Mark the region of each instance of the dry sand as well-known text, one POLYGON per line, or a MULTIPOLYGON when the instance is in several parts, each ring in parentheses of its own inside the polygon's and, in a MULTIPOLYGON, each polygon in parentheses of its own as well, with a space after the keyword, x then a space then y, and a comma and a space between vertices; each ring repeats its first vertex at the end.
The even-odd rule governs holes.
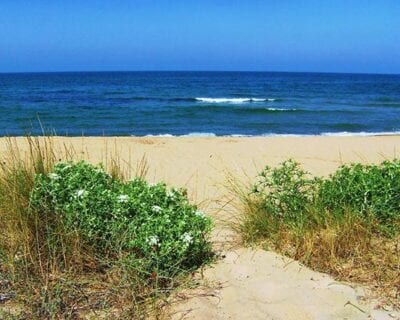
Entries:
MULTIPOLYGON (((222 206, 230 199, 224 187, 228 172, 244 180, 253 178, 266 164, 273 166, 289 158, 293 158, 302 163, 305 169, 316 175, 327 175, 343 163, 355 162, 374 163, 400 156, 400 136, 384 136, 379 137, 317 137, 191 138, 154 138, 150 137, 140 138, 123 137, 115 138, 92 137, 80 138, 55 138, 55 144, 73 145, 79 156, 94 163, 105 161, 107 154, 118 154, 122 162, 135 166, 144 155, 149 165, 148 180, 153 181, 164 180, 169 184, 188 188, 189 198, 199 203, 206 213, 215 218, 216 226, 213 236, 214 247, 225 257, 204 271, 203 288, 178 294, 170 311, 172 319, 375 319, 391 319, 399 317, 399 312, 375 310, 376 302, 369 300, 365 301, 367 289, 336 282, 330 276, 312 271, 296 262, 272 252, 241 247, 237 245, 237 237, 224 223, 231 218, 229 210, 221 210, 222 206)), ((5 150, 5 139, 0 139, 0 154, 5 150)), ((18 143, 24 144, 23 138, 17 138, 18 143)))

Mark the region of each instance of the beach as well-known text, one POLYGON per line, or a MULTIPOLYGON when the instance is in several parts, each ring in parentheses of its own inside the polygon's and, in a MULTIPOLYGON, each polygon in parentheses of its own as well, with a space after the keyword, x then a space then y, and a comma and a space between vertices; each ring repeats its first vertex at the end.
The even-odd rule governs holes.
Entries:
POLYGON ((400 319, 400 88, 399 1, 359 2, 271 1, 130 1, 108 1, 52 1, 2 1, 0 37, 6 50, 0 50, 0 319, 70 319, 273 320, 400 319))
MULTIPOLYGON (((69 146, 73 147, 78 158, 82 158, 94 163, 105 162, 108 155, 117 155, 122 162, 131 167, 131 174, 135 171, 138 162, 144 157, 148 165, 149 170, 147 176, 148 181, 157 181, 162 180, 169 184, 187 188, 191 199, 201 202, 208 202, 220 197, 224 193, 223 186, 228 174, 233 174, 243 178, 254 179, 257 173, 266 165, 275 166, 289 158, 293 158, 302 164, 304 169, 315 175, 327 175, 336 169, 342 164, 354 162, 371 163, 379 163, 386 159, 392 159, 399 156, 400 150, 400 135, 362 137, 355 136, 343 137, 327 137, 319 136, 297 137, 143 137, 53 137, 55 147, 69 146)), ((23 148, 26 144, 26 139, 18 136, 15 141, 23 148)), ((0 152, 4 152, 6 145, 6 138, 0 138, 0 152)))
MULTIPOLYGON (((163 180, 170 185, 187 188, 189 198, 199 204, 200 208, 214 219, 215 227, 212 240, 215 248, 223 257, 204 271, 204 278, 210 286, 199 295, 189 293, 181 294, 171 309, 171 317, 178 319, 202 319, 206 318, 223 319, 334 319, 338 318, 365 319, 370 315, 378 319, 391 319, 390 311, 375 310, 376 302, 368 300, 367 291, 360 287, 337 283, 329 276, 315 272, 275 253, 258 249, 254 250, 242 247, 236 235, 226 224, 232 216, 226 206, 232 199, 226 188, 229 174, 245 182, 254 181, 256 175, 265 165, 274 166, 290 158, 297 160, 308 171, 314 175, 328 175, 342 164, 354 162, 377 163, 398 157, 400 148, 400 136, 340 137, 324 137, 320 136, 288 137, 74 137, 53 137, 54 147, 73 147, 76 158, 81 158, 93 163, 105 162, 110 155, 131 169, 130 174, 134 173, 140 160, 145 159, 148 167, 147 179, 151 182, 163 180), (242 301, 247 304, 243 309, 242 301)), ((12 138, 24 150, 27 146, 25 138, 12 138)), ((0 154, 6 149, 6 138, 0 138, 0 154)))

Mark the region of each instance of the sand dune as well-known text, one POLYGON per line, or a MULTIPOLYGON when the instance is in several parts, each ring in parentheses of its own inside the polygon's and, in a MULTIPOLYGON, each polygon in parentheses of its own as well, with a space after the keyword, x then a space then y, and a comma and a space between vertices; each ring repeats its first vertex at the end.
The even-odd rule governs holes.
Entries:
MULTIPOLYGON (((145 155, 149 166, 148 179, 152 181, 163 180, 172 185, 188 187, 189 198, 201 204, 206 212, 215 218, 216 224, 213 239, 215 248, 221 253, 222 258, 214 265, 205 269, 203 283, 206 287, 178 294, 170 311, 171 317, 175 319, 375 319, 392 319, 400 316, 400 314, 390 311, 375 310, 376 302, 369 300, 366 296, 369 290, 337 282, 329 276, 309 270, 298 263, 271 252, 249 249, 238 246, 237 237, 225 224, 231 217, 229 210, 221 210, 221 206, 230 200, 224 187, 227 173, 234 174, 244 180, 253 178, 258 171, 268 164, 273 166, 289 158, 293 158, 301 162, 306 170, 318 175, 327 175, 343 163, 354 162, 380 162, 386 159, 400 156, 400 136, 384 136, 380 137, 308 137, 234 138, 149 138, 132 138, 128 137, 114 138, 91 137, 85 138, 55 138, 55 144, 73 145, 79 157, 97 163, 106 159, 106 155, 111 153, 118 154, 122 162, 130 163, 133 167, 145 155)), ((0 153, 5 150, 5 138, 0 140, 0 153)), ((26 146, 23 138, 16 138, 22 147, 26 146)))

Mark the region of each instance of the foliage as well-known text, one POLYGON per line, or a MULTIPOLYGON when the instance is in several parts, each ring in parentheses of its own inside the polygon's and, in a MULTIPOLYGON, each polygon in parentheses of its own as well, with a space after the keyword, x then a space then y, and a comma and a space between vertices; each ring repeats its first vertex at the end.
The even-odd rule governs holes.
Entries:
POLYGON ((339 208, 345 208, 357 213, 362 216, 372 215, 383 225, 387 227, 394 226, 396 221, 400 216, 400 160, 386 161, 379 165, 364 165, 360 164, 344 165, 327 179, 324 180, 318 194, 318 198, 322 206, 329 210, 333 211, 339 208))
POLYGON ((261 206, 271 215, 278 219, 288 221, 286 222, 294 221, 298 222, 302 220, 304 215, 305 211, 312 201, 314 196, 316 180, 309 178, 307 173, 300 168, 299 164, 292 160, 289 160, 282 163, 280 167, 273 169, 267 166, 259 175, 259 180, 253 187, 253 191, 257 196, 261 206))
POLYGON ((301 169, 299 164, 292 160, 284 161, 278 168, 266 167, 259 175, 258 180, 253 187, 253 192, 256 196, 260 207, 266 211, 269 215, 278 218, 286 223, 293 223, 298 226, 310 220, 311 214, 315 218, 315 211, 321 212, 323 216, 328 212, 342 217, 349 212, 367 220, 376 219, 384 231, 396 227, 400 216, 400 160, 386 161, 379 165, 367 165, 359 164, 343 165, 334 173, 327 178, 311 178, 309 174, 301 169))
POLYGON ((173 189, 169 190, 165 184, 150 185, 140 178, 136 178, 126 183, 112 177, 101 168, 82 161, 78 163, 58 163, 50 173, 37 175, 31 197, 31 203, 35 210, 43 211, 47 214, 55 214, 60 216, 68 233, 78 232, 86 244, 108 254, 112 253, 116 254, 122 251, 129 256, 124 258, 149 273, 155 272, 163 276, 170 276, 181 270, 191 270, 203 263, 210 253, 210 246, 207 239, 211 226, 210 220, 194 206, 188 203, 184 190, 173 189))

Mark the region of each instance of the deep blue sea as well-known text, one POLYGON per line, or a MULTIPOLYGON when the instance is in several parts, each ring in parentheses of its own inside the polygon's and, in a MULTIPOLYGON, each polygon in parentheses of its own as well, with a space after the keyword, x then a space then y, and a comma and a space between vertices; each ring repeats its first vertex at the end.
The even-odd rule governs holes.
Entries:
POLYGON ((53 132, 59 135, 103 135, 107 136, 182 135, 346 135, 392 134, 400 131, 400 75, 332 74, 316 73, 218 72, 92 72, 88 73, 34 73, 0 74, 0 135, 42 134, 43 130, 39 124, 39 118, 46 133, 53 132))

